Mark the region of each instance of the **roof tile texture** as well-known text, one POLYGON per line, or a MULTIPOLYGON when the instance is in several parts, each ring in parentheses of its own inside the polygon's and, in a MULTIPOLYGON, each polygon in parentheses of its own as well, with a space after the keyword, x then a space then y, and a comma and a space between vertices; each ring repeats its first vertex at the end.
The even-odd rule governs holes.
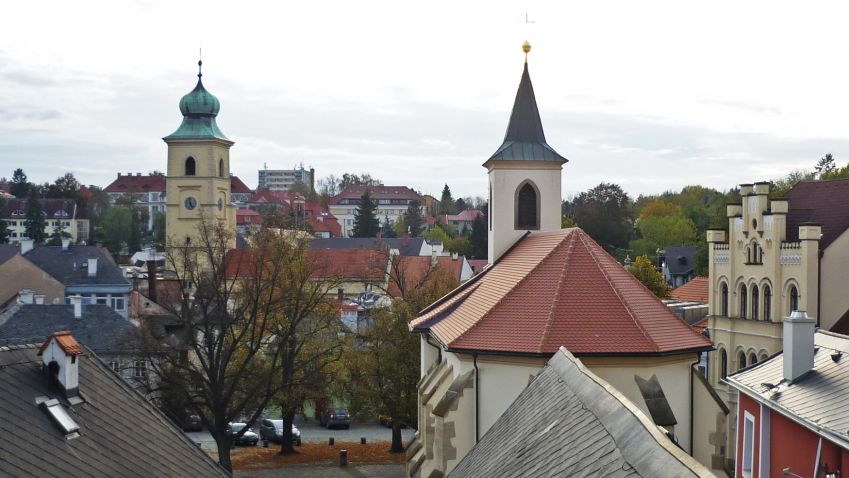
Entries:
POLYGON ((671 291, 670 296, 673 299, 686 302, 699 302, 704 304, 708 304, 708 295, 709 279, 706 277, 695 277, 689 282, 671 291))
POLYGON ((820 249, 824 250, 849 227, 849 216, 846 212, 849 207, 849 179, 838 179, 819 181, 801 181, 789 191, 784 198, 788 200, 787 238, 790 242, 798 240, 798 225, 808 222, 816 223, 822 225, 822 237, 820 241, 820 249))
POLYGON ((79 355, 82 353, 82 349, 80 345, 69 331, 60 331, 54 333, 43 343, 38 352, 39 356, 48 347, 51 340, 55 338, 58 345, 67 355, 79 355))
POLYGON ((412 324, 419 330, 428 330, 449 348, 536 354, 553 354, 561 345, 576 354, 637 353, 661 353, 710 348, 710 342, 696 333, 580 229, 573 228, 552 232, 528 234, 487 271, 457 289, 445 301, 425 310, 412 324))

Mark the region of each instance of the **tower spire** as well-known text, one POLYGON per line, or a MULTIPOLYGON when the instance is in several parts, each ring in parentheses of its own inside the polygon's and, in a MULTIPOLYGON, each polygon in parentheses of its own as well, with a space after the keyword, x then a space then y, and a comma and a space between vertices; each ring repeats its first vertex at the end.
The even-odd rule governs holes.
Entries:
POLYGON ((526 40, 522 45, 522 49, 525 54, 525 61, 526 65, 528 61, 528 53, 530 52, 531 48, 531 47, 530 43, 526 40))

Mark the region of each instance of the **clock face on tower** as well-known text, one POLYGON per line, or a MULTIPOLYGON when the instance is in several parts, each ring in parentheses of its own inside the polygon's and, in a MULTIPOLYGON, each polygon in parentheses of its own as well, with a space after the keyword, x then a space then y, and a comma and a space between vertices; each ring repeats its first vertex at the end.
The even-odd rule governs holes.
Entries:
POLYGON ((197 205, 197 202, 195 198, 190 196, 191 197, 187 197, 184 203, 186 208, 189 210, 193 210, 197 205))

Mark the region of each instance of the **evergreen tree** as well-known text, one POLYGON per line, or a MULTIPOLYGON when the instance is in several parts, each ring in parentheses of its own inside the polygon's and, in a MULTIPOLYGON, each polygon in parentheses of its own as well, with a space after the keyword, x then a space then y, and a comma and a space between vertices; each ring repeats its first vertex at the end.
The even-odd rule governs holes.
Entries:
POLYGON ((449 187, 446 183, 442 191, 439 207, 439 215, 448 214, 455 214, 455 210, 456 206, 449 187))
POLYGON ((30 184, 27 179, 26 175, 22 169, 20 168, 14 170, 11 182, 11 194, 19 198, 27 197, 30 189, 30 184))
POLYGON ((827 153, 824 157, 820 159, 815 167, 815 171, 818 173, 818 177, 822 180, 823 175, 828 175, 834 172, 837 168, 834 157, 831 153, 827 153))
POLYGON ((46 238, 45 232, 46 222, 42 206, 35 190, 31 189, 28 197, 25 224, 25 233, 27 237, 35 241, 35 243, 43 243, 46 238))
POLYGON ((387 214, 384 218, 383 223, 381 227, 381 237, 386 238, 393 238, 397 237, 392 223, 389 219, 387 214))
POLYGON ((354 224, 352 232, 352 237, 374 237, 380 229, 380 224, 376 215, 377 205, 375 201, 371 198, 370 190, 367 188, 361 197, 359 205, 354 214, 354 224))
POLYGON ((63 239, 72 237, 69 233, 65 232, 62 222, 57 220, 54 225, 50 236, 46 244, 52 246, 57 246, 61 245, 63 239))
POLYGON ((472 247, 472 257, 479 259, 488 259, 488 244, 487 217, 484 215, 479 216, 473 221, 471 234, 469 239, 472 247))
POLYGON ((404 215, 404 220, 409 232, 410 237, 419 237, 424 229, 425 220, 421 212, 421 203, 417 200, 412 200, 408 205, 407 210, 404 215))

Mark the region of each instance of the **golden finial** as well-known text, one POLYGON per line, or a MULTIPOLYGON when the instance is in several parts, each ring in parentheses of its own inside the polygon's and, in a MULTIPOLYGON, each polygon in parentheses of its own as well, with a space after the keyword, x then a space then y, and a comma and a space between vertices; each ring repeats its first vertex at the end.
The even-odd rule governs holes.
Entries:
POLYGON ((527 64, 527 56, 531 49, 531 46, 529 42, 527 41, 525 41, 522 46, 522 49, 525 54, 525 61, 527 64))

